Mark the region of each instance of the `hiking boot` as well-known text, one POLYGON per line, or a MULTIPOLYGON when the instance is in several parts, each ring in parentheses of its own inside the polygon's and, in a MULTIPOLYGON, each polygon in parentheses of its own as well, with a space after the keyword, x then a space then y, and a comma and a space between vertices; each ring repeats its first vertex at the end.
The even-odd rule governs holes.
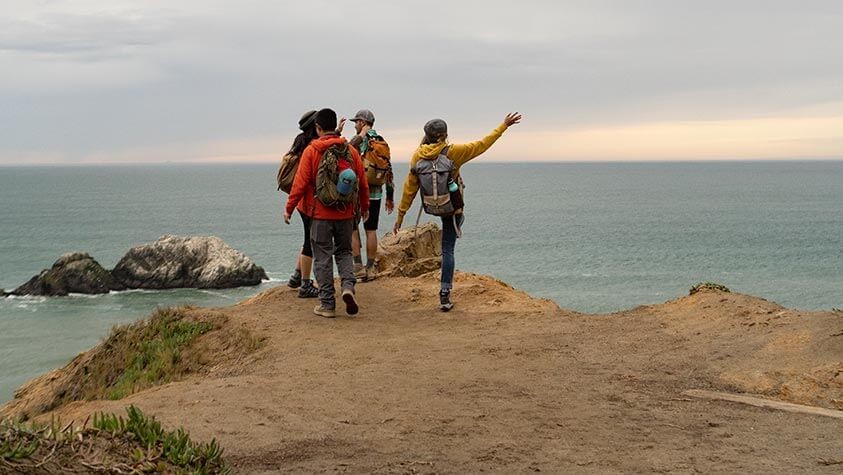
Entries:
POLYGON ((371 266, 373 267, 367 267, 366 270, 366 274, 365 281, 371 281, 376 279, 377 277, 377 269, 376 265, 371 266))
POLYGON ((294 289, 299 288, 302 284, 302 278, 300 269, 296 269, 289 279, 287 284, 290 288, 294 289))
POLYGON ((450 291, 440 291, 439 295, 440 303, 440 310, 443 312, 447 312, 451 310, 454 306, 450 299, 450 291))
POLYGON ((346 311, 348 315, 354 315, 358 313, 359 309, 355 296, 354 291, 350 289, 344 289, 342 292, 342 298, 346 305, 346 311))
POLYGON ((313 285, 313 280, 307 279, 302 281, 302 285, 299 290, 298 295, 299 298, 314 298, 318 297, 318 288, 313 285))
POLYGON ((355 278, 359 281, 365 282, 367 278, 367 269, 361 264, 354 263, 353 272, 355 278))
POLYGON ((327 318, 335 318, 336 314, 335 309, 329 308, 324 306, 324 304, 320 304, 315 307, 313 311, 315 315, 321 316, 327 318))

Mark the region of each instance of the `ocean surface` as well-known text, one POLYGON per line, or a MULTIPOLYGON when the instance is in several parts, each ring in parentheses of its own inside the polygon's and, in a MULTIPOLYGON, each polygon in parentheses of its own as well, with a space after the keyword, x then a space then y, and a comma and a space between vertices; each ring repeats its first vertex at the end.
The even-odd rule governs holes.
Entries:
MULTIPOLYGON (((585 312, 609 312, 680 297, 696 282, 713 281, 799 309, 843 308, 843 162, 620 163, 494 164, 477 161, 463 169, 467 185, 467 207, 464 237, 457 244, 457 269, 491 274, 534 295, 553 299, 562 306, 585 312)), ((210 306, 228 305, 287 280, 301 241, 301 224, 297 217, 290 227, 282 223, 282 195, 274 190, 275 164, 189 165, 0 168, 0 288, 11 290, 53 263, 60 254, 85 250, 110 269, 131 246, 155 240, 165 234, 216 235, 254 259, 273 279, 258 287, 224 290, 129 291, 100 296, 0 299, 0 403, 11 398, 14 389, 30 378, 61 365, 101 340, 113 325, 133 321, 160 306, 187 304, 210 306)), ((381 233, 391 229, 395 217, 382 213, 381 233)), ((399 186, 404 180, 407 164, 396 164, 399 186)), ((415 222, 416 207, 405 220, 405 226, 415 222)))

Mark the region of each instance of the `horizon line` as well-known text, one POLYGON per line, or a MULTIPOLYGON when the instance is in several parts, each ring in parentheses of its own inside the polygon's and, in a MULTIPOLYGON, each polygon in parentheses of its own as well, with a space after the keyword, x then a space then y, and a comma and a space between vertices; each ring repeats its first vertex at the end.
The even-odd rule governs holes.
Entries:
MULTIPOLYGON (((697 158, 681 159, 605 159, 594 159, 570 160, 566 159, 554 160, 526 160, 510 161, 497 159, 481 160, 476 163, 499 164, 611 164, 634 163, 760 163, 779 162, 843 162, 843 156, 835 157, 810 158, 806 157, 790 158, 715 158, 703 159, 697 158)), ((0 168, 60 168, 106 166, 145 166, 220 165, 257 165, 280 164, 280 161, 270 160, 235 160, 227 161, 205 160, 172 160, 168 161, 159 161, 109 162, 75 162, 61 163, 57 162, 28 164, 0 163, 0 168)), ((409 163, 409 161, 399 160, 391 163, 409 163)))

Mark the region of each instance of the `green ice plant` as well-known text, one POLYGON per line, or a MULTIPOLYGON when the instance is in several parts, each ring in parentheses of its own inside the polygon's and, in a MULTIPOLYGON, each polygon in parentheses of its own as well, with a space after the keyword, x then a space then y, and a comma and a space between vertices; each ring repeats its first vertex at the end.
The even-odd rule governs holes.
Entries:
POLYGON ((201 474, 212 473, 229 473, 229 469, 222 458, 223 451, 215 439, 207 443, 197 443, 190 440, 189 434, 181 428, 168 432, 164 430, 159 422, 152 417, 145 416, 140 409, 132 405, 127 408, 127 418, 110 414, 101 413, 94 416, 93 425, 96 429, 110 433, 115 436, 128 434, 135 438, 146 449, 146 453, 140 449, 136 449, 133 453, 133 458, 138 461, 146 459, 155 459, 159 454, 170 463, 191 473, 201 474))

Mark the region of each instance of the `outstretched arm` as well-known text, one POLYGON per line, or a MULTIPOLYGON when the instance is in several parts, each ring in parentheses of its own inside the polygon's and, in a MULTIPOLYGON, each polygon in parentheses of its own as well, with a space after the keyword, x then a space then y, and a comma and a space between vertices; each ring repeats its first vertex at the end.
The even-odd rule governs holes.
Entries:
POLYGON ((448 152, 448 157, 455 162, 458 167, 464 164, 488 150, 502 135, 506 129, 513 125, 520 123, 521 116, 518 112, 507 114, 503 122, 487 136, 480 140, 464 144, 452 144, 448 152))

